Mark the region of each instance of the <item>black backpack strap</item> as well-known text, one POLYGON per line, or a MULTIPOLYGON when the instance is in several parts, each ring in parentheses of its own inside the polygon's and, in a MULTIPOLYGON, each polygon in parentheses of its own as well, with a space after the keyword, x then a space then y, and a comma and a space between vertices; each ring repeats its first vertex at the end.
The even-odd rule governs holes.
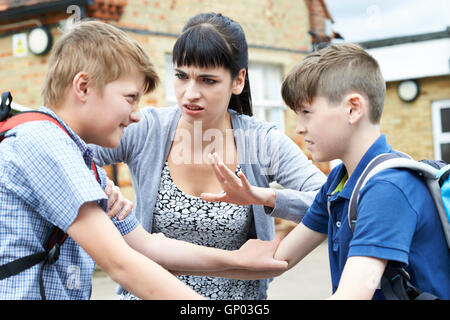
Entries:
POLYGON ((449 178, 450 174, 450 169, 447 170, 443 173, 439 179, 439 186, 442 187, 443 183, 449 178))
POLYGON ((440 300, 437 296, 427 292, 423 292, 414 286, 410 282, 410 277, 404 268, 397 268, 393 267, 388 264, 381 279, 381 288, 386 299, 389 300, 440 300))
POLYGON ((60 253, 60 248, 66 239, 68 235, 59 228, 55 226, 52 231, 52 232, 45 242, 45 246, 47 255, 46 255, 40 270, 39 279, 40 292, 42 300, 46 300, 44 285, 43 276, 43 271, 46 264, 50 265, 54 263, 58 260, 60 253))
MULTIPOLYGON (((43 272, 45 265, 54 263, 58 260, 60 252, 60 248, 66 239, 68 235, 59 228, 54 226, 53 230, 43 244, 45 251, 29 255, 10 262, 4 265, 0 266, 0 280, 13 276, 42 262, 39 277, 39 283, 41 296, 42 300, 46 300, 43 277, 43 272)), ((70 136, 69 134, 58 120, 46 113, 38 111, 31 111, 23 112, 6 120, 10 115, 10 106, 12 99, 10 92, 6 92, 1 95, 0 116, 0 143, 5 133, 9 130, 20 124, 31 121, 51 121, 57 125, 70 136), (4 110, 8 111, 5 117, 1 118, 4 110)), ((97 167, 93 161, 91 167, 99 184, 101 183, 97 167)))
POLYGON ((11 108, 11 104, 13 99, 11 94, 8 90, 8 92, 4 92, 1 94, 0 109, 0 121, 2 121, 6 119, 10 116, 11 108))
POLYGON ((0 280, 13 276, 45 260, 47 255, 47 251, 43 251, 38 253, 27 256, 21 258, 0 266, 0 280))
POLYGON ((45 265, 54 263, 58 260, 60 252, 60 247, 67 238, 67 234, 57 227, 54 227, 51 234, 49 235, 44 244, 44 251, 26 256, 10 262, 4 265, 0 266, 0 280, 13 276, 38 264, 43 262, 40 268, 39 279, 41 298, 46 301, 43 278, 43 272, 45 265))

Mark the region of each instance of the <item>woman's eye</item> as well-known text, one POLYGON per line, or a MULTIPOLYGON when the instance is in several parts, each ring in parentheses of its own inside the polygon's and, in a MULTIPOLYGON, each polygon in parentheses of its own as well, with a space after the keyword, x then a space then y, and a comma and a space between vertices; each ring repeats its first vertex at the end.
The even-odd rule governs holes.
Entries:
POLYGON ((217 81, 212 79, 206 78, 205 78, 202 80, 206 83, 211 85, 216 83, 217 81))
POLYGON ((175 77, 176 77, 181 80, 185 79, 187 78, 186 74, 180 73, 175 73, 175 77))

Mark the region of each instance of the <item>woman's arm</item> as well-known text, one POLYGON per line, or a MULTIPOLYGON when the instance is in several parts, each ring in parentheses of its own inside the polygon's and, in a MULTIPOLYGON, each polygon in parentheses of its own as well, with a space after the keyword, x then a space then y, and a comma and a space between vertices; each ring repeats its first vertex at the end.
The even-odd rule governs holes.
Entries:
MULTIPOLYGON (((267 208, 274 208, 269 214, 299 223, 313 201, 318 191, 325 181, 324 175, 319 170, 319 175, 314 174, 307 179, 313 179, 309 182, 303 181, 305 191, 289 189, 279 190, 275 190, 271 188, 252 186, 241 171, 237 177, 223 162, 216 153, 208 155, 212 167, 216 176, 222 187, 224 192, 218 194, 208 193, 202 193, 200 197, 204 200, 213 202, 222 201, 242 205, 263 205, 267 208)), ((292 170, 296 166, 292 163, 292 170)))
POLYGON ((215 248, 200 246, 187 242, 168 238, 161 234, 150 234, 146 230, 139 226, 123 237, 130 246, 169 270, 173 271, 206 272, 211 275, 211 272, 222 271, 230 269, 248 269, 256 271, 273 271, 277 272, 284 271, 287 267, 286 261, 278 261, 273 258, 273 254, 278 246, 279 240, 267 241, 252 239, 248 241, 238 250, 227 251, 215 248))
MULTIPOLYGON (((275 259, 281 261, 286 261, 289 269, 296 265, 301 260, 326 239, 327 235, 312 230, 300 223, 297 227, 292 230, 279 244, 274 256, 275 259)), ((278 270, 260 271, 231 269, 226 271, 210 272, 206 273, 202 272, 175 272, 175 274, 206 275, 245 280, 252 280, 276 277, 287 270, 278 270)))
POLYGON ((298 146, 288 137, 277 130, 269 130, 265 135, 258 150, 263 154, 256 158, 263 159, 259 163, 261 174, 267 174, 268 181, 275 181, 284 187, 284 189, 274 189, 250 185, 244 174, 239 172, 239 178, 227 167, 217 155, 213 154, 208 156, 216 176, 225 192, 218 194, 205 193, 200 196, 207 201, 224 201, 244 205, 253 205, 257 204, 264 205, 266 213, 271 216, 299 223, 312 203, 318 191, 326 181, 325 175, 306 157, 298 146))

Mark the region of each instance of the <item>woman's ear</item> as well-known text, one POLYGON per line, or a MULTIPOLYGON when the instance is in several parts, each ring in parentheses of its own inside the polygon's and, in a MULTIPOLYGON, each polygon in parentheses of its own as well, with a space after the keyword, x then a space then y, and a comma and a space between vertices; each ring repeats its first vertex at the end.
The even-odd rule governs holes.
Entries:
POLYGON ((74 94, 80 102, 85 103, 87 99, 88 91, 88 74, 85 72, 78 72, 73 79, 72 86, 73 92, 74 94))
POLYGON ((246 70, 245 68, 242 68, 239 72, 237 76, 233 81, 232 86, 232 92, 234 95, 238 95, 241 94, 244 87, 245 86, 246 70))
POLYGON ((352 94, 348 94, 345 98, 345 101, 347 105, 347 114, 348 120, 350 124, 355 124, 360 121, 367 112, 367 101, 361 94, 357 93, 350 93, 352 94))

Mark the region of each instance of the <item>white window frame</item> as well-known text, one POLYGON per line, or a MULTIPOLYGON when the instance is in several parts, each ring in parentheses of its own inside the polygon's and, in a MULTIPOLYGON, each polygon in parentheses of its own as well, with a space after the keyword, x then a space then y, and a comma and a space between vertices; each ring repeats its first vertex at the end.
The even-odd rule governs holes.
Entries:
POLYGON ((165 54, 165 70, 166 74, 165 81, 165 89, 167 105, 171 106, 177 104, 176 98, 174 90, 174 72, 172 59, 172 55, 170 52, 169 54, 165 54))
POLYGON ((282 71, 282 66, 274 64, 255 62, 249 62, 249 76, 251 93, 252 97, 253 113, 256 118, 265 121, 273 123, 277 126, 280 131, 285 132, 285 112, 286 108, 281 97, 282 71))
POLYGON ((446 108, 450 108, 450 99, 445 100, 439 100, 433 101, 431 105, 432 117, 433 134, 434 152, 435 159, 442 160, 441 148, 441 144, 445 144, 450 143, 450 132, 442 132, 441 109, 446 108))

